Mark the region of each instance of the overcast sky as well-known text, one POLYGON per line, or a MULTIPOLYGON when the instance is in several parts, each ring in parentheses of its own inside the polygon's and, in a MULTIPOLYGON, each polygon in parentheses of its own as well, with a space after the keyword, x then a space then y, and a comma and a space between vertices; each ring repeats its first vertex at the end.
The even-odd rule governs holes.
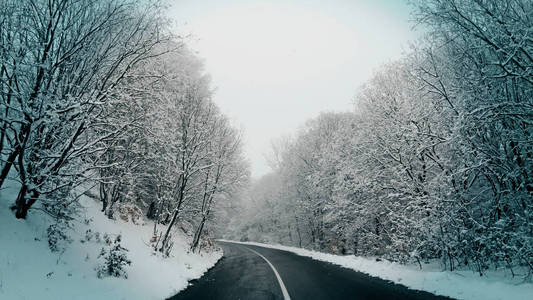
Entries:
POLYGON ((283 135, 294 133, 307 119, 317 116, 321 111, 344 111, 353 109, 352 101, 358 86, 365 82, 381 64, 398 58, 415 37, 409 22, 409 7, 401 0, 333 0, 329 1, 233 0, 174 0, 169 14, 177 25, 176 30, 181 34, 193 34, 188 43, 204 60, 206 71, 211 74, 216 91, 214 99, 224 113, 231 117, 235 124, 245 130, 245 149, 252 166, 252 176, 257 177, 270 171, 263 154, 269 151, 271 140, 283 135))

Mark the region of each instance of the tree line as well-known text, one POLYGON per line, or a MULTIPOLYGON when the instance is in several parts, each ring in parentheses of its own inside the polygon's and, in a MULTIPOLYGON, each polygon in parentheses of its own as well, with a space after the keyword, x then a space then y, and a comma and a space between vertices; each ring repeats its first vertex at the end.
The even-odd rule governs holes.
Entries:
POLYGON ((215 201, 225 201, 247 180, 248 168, 242 155, 241 134, 221 112, 212 100, 213 91, 200 61, 186 46, 182 38, 172 34, 164 12, 165 7, 160 1, 104 0, 81 1, 77 0, 8 0, 0 2, 0 189, 8 178, 18 181, 20 188, 17 199, 1 199, 14 202, 12 208, 16 218, 27 218, 29 209, 48 214, 62 224, 75 219, 80 208, 78 201, 82 193, 94 194, 102 204, 102 212, 114 219, 117 211, 146 214, 155 221, 154 230, 157 249, 167 254, 172 247, 171 234, 179 218, 191 224, 193 233, 192 250, 198 248, 215 201))
POLYGON ((324 113, 306 123, 296 135, 275 141, 270 159, 274 172, 256 181, 241 207, 243 218, 234 222, 230 236, 251 240, 268 241, 331 252, 383 257, 397 262, 424 262, 438 258, 446 269, 466 267, 482 274, 490 268, 508 268, 512 273, 525 268, 528 277, 533 273, 533 33, 533 2, 525 0, 430 0, 415 5, 415 19, 429 33, 400 60, 386 64, 358 90, 355 112, 339 113, 324 113))

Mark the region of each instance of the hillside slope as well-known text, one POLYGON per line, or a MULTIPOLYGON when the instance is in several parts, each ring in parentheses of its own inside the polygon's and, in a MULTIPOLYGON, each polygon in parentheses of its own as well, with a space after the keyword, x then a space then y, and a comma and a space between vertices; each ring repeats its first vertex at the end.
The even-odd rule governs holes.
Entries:
POLYGON ((9 208, 19 189, 12 183, 0 192, 0 299, 161 299, 172 295, 185 288, 190 280, 198 278, 218 261, 222 254, 221 250, 198 254, 188 253, 189 245, 189 238, 176 231, 171 257, 164 258, 153 252, 148 242, 152 235, 153 225, 150 221, 143 221, 138 225, 120 220, 109 220, 100 212, 98 203, 87 197, 81 198, 82 211, 81 216, 72 222, 72 228, 67 231, 70 238, 70 243, 59 243, 59 251, 53 253, 48 246, 47 229, 54 221, 42 211, 32 210, 26 220, 16 219, 9 208), (98 257, 102 248, 109 249, 105 237, 112 241, 121 236, 121 246, 127 249, 127 257, 132 261, 131 265, 126 267, 128 278, 105 277, 100 280, 97 276, 96 268, 103 263, 103 257, 98 257))

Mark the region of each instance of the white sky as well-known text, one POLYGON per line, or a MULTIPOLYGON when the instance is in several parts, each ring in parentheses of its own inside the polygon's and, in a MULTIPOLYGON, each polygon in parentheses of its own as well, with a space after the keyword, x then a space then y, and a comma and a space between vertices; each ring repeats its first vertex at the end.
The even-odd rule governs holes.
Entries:
POLYGON ((316 116, 322 111, 344 111, 353 109, 352 100, 358 86, 371 77, 372 71, 385 62, 398 58, 407 46, 408 41, 416 38, 409 23, 409 7, 401 0, 334 0, 326 1, 302 0, 298 1, 264 0, 174 0, 169 15, 178 25, 176 30, 181 34, 193 34, 188 44, 205 61, 206 71, 211 74, 216 91, 214 99, 224 113, 231 117, 237 125, 245 129, 245 151, 251 163, 253 177, 258 177, 270 171, 263 154, 270 150, 270 141, 280 136, 293 133, 308 119, 316 116))

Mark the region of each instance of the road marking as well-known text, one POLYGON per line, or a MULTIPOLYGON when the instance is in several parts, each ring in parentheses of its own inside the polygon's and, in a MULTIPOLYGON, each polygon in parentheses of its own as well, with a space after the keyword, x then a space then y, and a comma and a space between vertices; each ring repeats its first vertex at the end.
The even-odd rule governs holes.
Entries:
POLYGON ((262 255, 256 251, 251 249, 247 247, 244 247, 247 249, 251 251, 259 256, 265 260, 269 265, 275 274, 277 278, 279 284, 281 288, 283 296, 285 300, 290 300, 290 297, 288 292, 279 274, 275 268, 270 262, 269 260, 268 260, 262 255))

